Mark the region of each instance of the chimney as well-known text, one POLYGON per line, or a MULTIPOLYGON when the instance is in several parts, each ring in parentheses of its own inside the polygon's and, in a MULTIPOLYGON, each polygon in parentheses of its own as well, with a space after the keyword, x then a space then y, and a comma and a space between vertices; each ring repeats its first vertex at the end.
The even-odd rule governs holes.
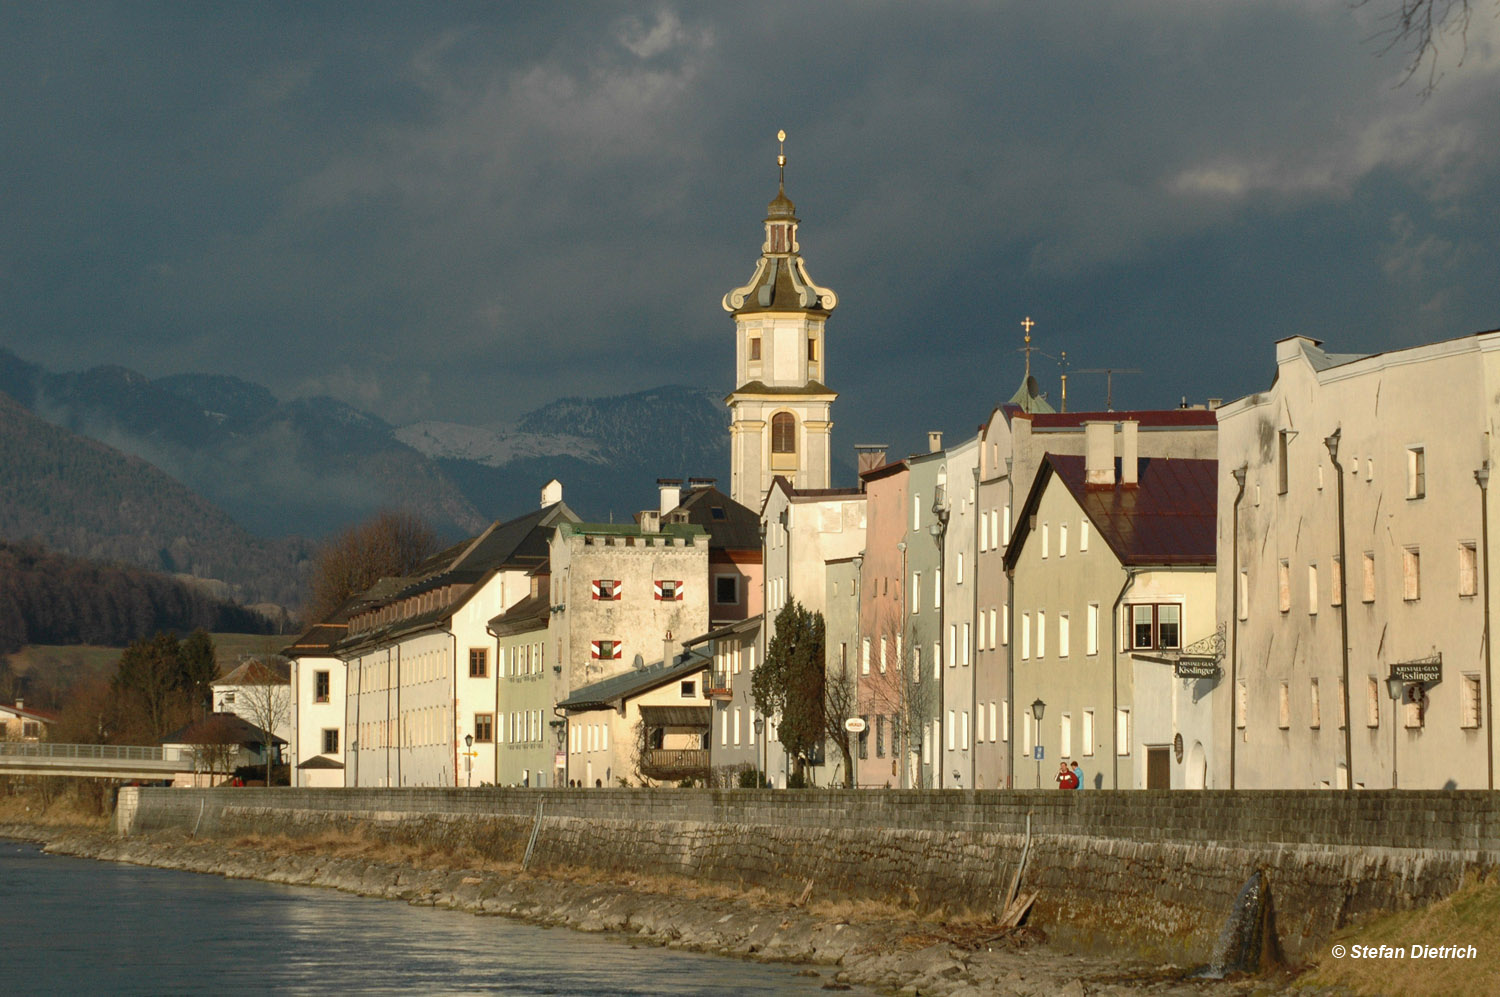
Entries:
POLYGON ((928 431, 928 437, 929 453, 936 453, 942 451, 942 431, 928 431))
POLYGON ((20 698, 16 698, 14 705, 18 711, 24 709, 24 699, 20 698))
POLYGON ((1222 399, 1220 398, 1211 397, 1207 399, 1207 408, 1210 410, 1215 410, 1222 406, 1222 399))
POLYGON ((642 510, 636 518, 643 533, 655 533, 660 532, 661 520, 661 514, 657 509, 642 510))
POLYGON ((888 445, 882 444, 860 444, 855 446, 857 463, 857 471, 860 475, 868 471, 881 466, 885 463, 888 445))
POLYGON ((1084 423, 1085 451, 1085 487, 1111 487, 1114 483, 1114 424, 1110 422, 1090 421, 1084 423))
POLYGON ((563 486, 555 477, 542 487, 541 491, 540 506, 545 507, 562 501, 563 486))
POLYGON ((1121 443, 1121 483, 1126 486, 1136 486, 1138 482, 1138 421, 1128 420, 1120 423, 1121 443))
POLYGON ((681 479, 659 478, 657 482, 660 497, 659 508, 659 514, 663 518, 680 504, 681 487, 682 483, 681 479))
POLYGON ((672 633, 669 629, 665 634, 663 640, 663 656, 662 661, 664 666, 670 666, 675 656, 675 646, 672 633))

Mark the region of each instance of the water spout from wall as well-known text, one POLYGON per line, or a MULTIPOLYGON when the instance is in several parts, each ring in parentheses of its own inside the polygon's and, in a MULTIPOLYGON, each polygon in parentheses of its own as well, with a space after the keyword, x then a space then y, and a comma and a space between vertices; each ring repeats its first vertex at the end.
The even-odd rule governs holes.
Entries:
POLYGON ((1275 933, 1269 879, 1263 867, 1255 871, 1241 888, 1225 921, 1212 953, 1210 964, 1192 975, 1198 978, 1221 979, 1233 973, 1261 973, 1281 963, 1275 933))

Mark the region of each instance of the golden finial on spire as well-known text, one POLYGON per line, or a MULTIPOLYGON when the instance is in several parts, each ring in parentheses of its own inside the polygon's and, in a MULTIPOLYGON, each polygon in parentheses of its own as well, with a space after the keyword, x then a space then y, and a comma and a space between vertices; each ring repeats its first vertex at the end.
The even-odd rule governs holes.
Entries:
POLYGON ((784 171, 786 159, 784 151, 784 144, 787 133, 783 130, 779 130, 777 134, 778 141, 780 144, 777 159, 780 173, 779 180, 780 187, 784 190, 784 171))
POLYGON ((1025 375, 1029 380, 1032 347, 1031 346, 1031 330, 1036 323, 1028 316, 1021 323, 1025 333, 1024 340, 1026 345, 1023 349, 1025 356, 1025 375))

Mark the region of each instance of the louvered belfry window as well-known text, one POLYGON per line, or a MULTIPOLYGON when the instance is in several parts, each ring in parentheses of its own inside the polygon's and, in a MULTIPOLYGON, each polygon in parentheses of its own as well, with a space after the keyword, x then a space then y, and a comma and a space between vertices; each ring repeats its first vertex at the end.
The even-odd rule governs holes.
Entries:
POLYGON ((772 418, 772 453, 796 453, 796 426, 794 417, 788 413, 779 413, 772 418))

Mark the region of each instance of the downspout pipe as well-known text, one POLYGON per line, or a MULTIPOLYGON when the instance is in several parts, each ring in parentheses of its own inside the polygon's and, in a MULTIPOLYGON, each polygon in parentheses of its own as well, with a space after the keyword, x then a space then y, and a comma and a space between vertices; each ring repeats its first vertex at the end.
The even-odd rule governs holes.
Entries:
POLYGON ((1118 674, 1120 635, 1120 607, 1137 574, 1137 569, 1129 566, 1126 570, 1126 578, 1112 607, 1110 634, 1112 645, 1111 651, 1112 667, 1112 752, 1113 756, 1111 765, 1112 789, 1119 789, 1118 769, 1119 749, 1119 691, 1118 674))
POLYGON ((1231 610, 1230 679, 1229 690, 1231 699, 1229 715, 1229 789, 1236 789, 1236 747, 1239 708, 1237 667, 1238 663, 1237 647, 1238 625, 1240 614, 1239 597, 1238 541, 1239 531, 1239 509, 1245 493, 1248 464, 1231 471, 1238 489, 1233 505, 1232 562, 1230 582, 1231 594, 1231 610))
POLYGON ((979 648, 978 643, 980 611, 979 587, 980 569, 980 512, 979 501, 980 469, 977 459, 973 470, 975 502, 970 504, 974 523, 974 560, 972 584, 972 630, 975 642, 971 669, 970 712, 975 721, 975 728, 968 747, 970 765, 968 785, 970 789, 976 788, 979 703, 977 691, 978 684, 977 675, 979 668, 979 648))
POLYGON ((1475 471, 1475 479, 1481 491, 1481 539, 1483 563, 1483 630, 1484 636, 1487 750, 1488 788, 1493 791, 1495 787, 1494 754, 1494 726, 1491 645, 1491 622, 1490 551, 1488 539, 1488 502, 1487 489, 1490 473, 1490 462, 1487 457, 1480 468, 1475 471))
POLYGON ((1353 790, 1355 783, 1352 767, 1352 723, 1349 657, 1347 579, 1349 565, 1346 552, 1345 509, 1345 487, 1342 466, 1336 458, 1342 429, 1338 428, 1324 441, 1337 476, 1338 541, 1340 564, 1341 654, 1343 687, 1342 706, 1344 725, 1345 790, 1353 790))

